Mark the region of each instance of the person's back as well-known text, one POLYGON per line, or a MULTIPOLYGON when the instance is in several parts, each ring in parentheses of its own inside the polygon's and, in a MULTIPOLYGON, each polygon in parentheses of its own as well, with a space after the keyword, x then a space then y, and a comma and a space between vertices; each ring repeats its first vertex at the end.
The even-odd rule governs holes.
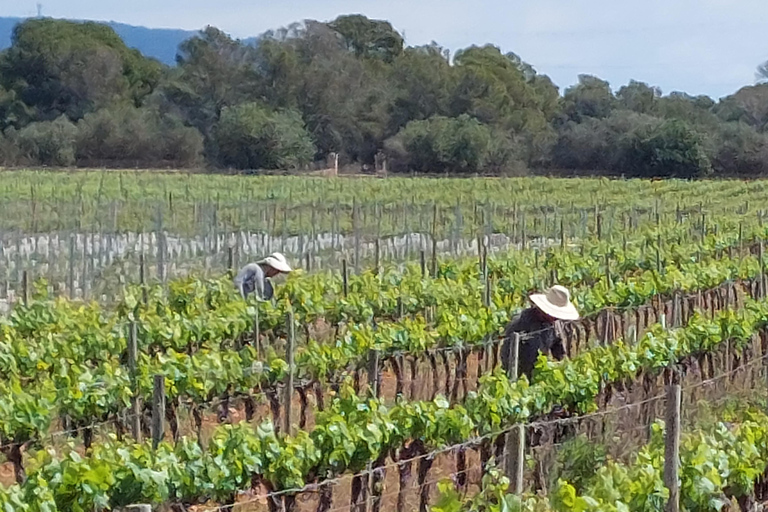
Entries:
POLYGON ((529 297, 533 305, 521 312, 512 319, 505 329, 504 340, 502 347, 502 360, 507 362, 515 332, 521 336, 518 352, 518 376, 525 375, 530 382, 539 354, 550 355, 559 361, 565 356, 560 321, 572 321, 579 318, 579 313, 575 307, 570 301, 570 292, 565 288, 555 284, 544 294, 533 294, 529 297))
POLYGON ((553 321, 544 314, 536 307, 531 307, 522 311, 509 322, 504 333, 504 341, 501 352, 502 361, 506 361, 509 356, 512 340, 515 333, 519 333, 521 337, 518 352, 518 376, 526 375, 530 382, 539 354, 551 355, 556 359, 562 359, 564 352, 562 342, 556 330, 553 321))
POLYGON ((243 267, 238 273, 234 280, 234 284, 244 298, 251 294, 255 294, 259 300, 268 300, 272 298, 273 294, 273 288, 270 282, 267 278, 260 264, 256 263, 251 263, 243 267))

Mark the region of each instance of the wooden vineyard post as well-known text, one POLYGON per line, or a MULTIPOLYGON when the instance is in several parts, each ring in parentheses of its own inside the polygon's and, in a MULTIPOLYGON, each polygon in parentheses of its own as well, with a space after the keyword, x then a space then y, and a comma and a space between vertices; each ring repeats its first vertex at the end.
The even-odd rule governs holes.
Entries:
POLYGON ((235 264, 234 259, 234 249, 231 245, 227 249, 227 266, 229 277, 231 278, 235 276, 234 269, 235 264))
POLYGON ((381 273, 380 264, 381 253, 380 244, 380 238, 377 237, 375 241, 374 252, 374 266, 375 274, 378 275, 381 273))
POLYGON ((657 235, 656 254, 656 268, 658 273, 661 273, 662 267, 660 250, 661 252, 661 235, 659 234, 657 235))
POLYGON ((432 232, 431 236, 432 240, 432 253, 431 270, 431 274, 433 278, 437 278, 437 215, 437 205, 433 203, 433 215, 432 232))
POLYGON ((289 307, 287 322, 288 343, 287 346, 286 358, 288 365, 288 372, 286 376, 285 391, 285 398, 284 433, 291 436, 292 422, 292 401, 294 389, 294 385, 295 365, 294 361, 295 343, 295 330, 293 309, 289 307))
POLYGON ((355 273, 358 274, 360 273, 360 247, 361 243, 360 230, 359 222, 360 224, 359 213, 357 203, 355 198, 353 198, 353 213, 352 211, 353 219, 354 238, 355 248, 354 247, 355 254, 355 273))
POLYGON ((146 267, 145 258, 143 252, 139 255, 140 275, 140 284, 142 291, 142 299, 145 305, 149 304, 148 303, 148 292, 146 284, 146 267))
MULTIPOLYGON (((374 349, 370 349, 368 355, 368 382, 371 395, 375 398, 379 398, 379 352, 374 349)), ((373 461, 369 461, 366 466, 367 478, 367 511, 372 512, 374 509, 374 500, 381 498, 378 496, 374 497, 374 476, 373 461)))
POLYGON ((131 321, 129 325, 128 348, 128 361, 131 383, 131 387, 133 394, 129 416, 129 426, 134 439, 137 443, 141 443, 141 419, 140 415, 141 409, 141 400, 139 396, 137 364, 138 356, 137 325, 135 321, 131 321))
POLYGON ((739 260, 741 261, 743 257, 744 250, 743 243, 743 221, 740 221, 739 224, 738 236, 739 250, 739 260))
MULTIPOLYGON (((525 461, 524 451, 525 445, 525 429, 523 424, 516 424, 505 434, 506 458, 506 475, 510 479, 511 489, 514 494, 520 495, 523 491, 523 481, 525 461)), ((520 333, 515 333, 512 339, 512 345, 510 348, 507 359, 504 364, 511 381, 516 381, 518 377, 518 367, 519 355, 520 333)))
POLYGON ((264 356, 264 352, 262 344, 260 338, 260 317, 258 303, 255 308, 254 319, 254 326, 253 331, 254 343, 259 359, 262 360, 264 356))
POLYGON ((76 242, 75 237, 72 233, 69 240, 68 282, 69 297, 72 301, 76 296, 74 287, 75 275, 74 263, 75 253, 75 246, 76 242))
POLYGON ((426 278, 426 255, 424 250, 420 250, 420 266, 422 279, 426 278))
POLYGON ((165 425, 165 400, 166 402, 164 375, 157 373, 154 377, 152 416, 152 440, 153 450, 156 450, 159 444, 164 437, 165 425))
MULTIPOLYGON (((766 381, 765 384, 767 389, 768 387, 768 353, 762 353, 763 362, 763 366, 765 371, 766 377, 766 381)), ((768 404, 766 407, 766 411, 768 412, 768 404)))
POLYGON ((344 297, 347 297, 348 293, 348 276, 347 261, 345 257, 343 260, 342 258, 342 273, 343 287, 343 291, 344 297))
POLYGON ((561 216, 560 223, 560 242, 561 248, 563 251, 566 247, 567 242, 565 234, 564 224, 564 220, 561 216))
POLYGON ((28 306, 30 301, 29 278, 29 271, 25 269, 22 273, 22 298, 24 306, 28 306))
POLYGON ((666 417, 664 479, 664 483, 669 491, 669 499, 665 508, 665 512, 679 512, 679 459, 680 437, 681 394, 680 375, 675 368, 672 373, 672 381, 667 388, 666 405, 666 417))
POLYGON ((758 251, 759 265, 760 270, 759 274, 758 289, 759 298, 764 298, 766 293, 765 287, 766 283, 765 276, 764 249, 764 241, 760 239, 758 251))
POLYGON ((602 213, 598 211, 598 207, 596 205, 595 209, 596 221, 596 235, 598 240, 602 240, 602 213))
POLYGON ((377 398, 379 397, 379 363, 380 359, 378 350, 370 349, 368 355, 368 382, 372 395, 377 398))

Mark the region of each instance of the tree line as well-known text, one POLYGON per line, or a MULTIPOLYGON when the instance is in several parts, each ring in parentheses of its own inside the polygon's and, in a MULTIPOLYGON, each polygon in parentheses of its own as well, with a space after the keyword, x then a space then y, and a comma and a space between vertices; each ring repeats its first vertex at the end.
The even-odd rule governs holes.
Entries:
POLYGON ((255 44, 245 44, 210 26, 179 46, 176 66, 170 68, 127 47, 111 28, 101 24, 45 19, 30 19, 15 27, 11 46, 0 55, 0 165, 52 166, 159 167, 227 169, 306 169, 335 152, 344 163, 370 167, 385 156, 390 172, 523 174, 541 169, 551 173, 594 172, 632 176, 700 177, 714 175, 762 175, 768 173, 768 84, 750 85, 721 100, 678 93, 664 95, 659 89, 634 80, 614 93, 606 81, 585 74, 562 94, 554 83, 516 55, 490 45, 465 48, 452 55, 440 45, 408 46, 390 23, 350 14, 327 23, 308 21, 263 34, 255 44))

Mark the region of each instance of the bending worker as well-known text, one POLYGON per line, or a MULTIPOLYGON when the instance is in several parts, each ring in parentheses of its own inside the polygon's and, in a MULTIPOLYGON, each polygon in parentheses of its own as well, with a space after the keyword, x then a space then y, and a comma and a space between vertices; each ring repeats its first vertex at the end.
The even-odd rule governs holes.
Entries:
POLYGON ((518 356, 518 376, 525 375, 531 382, 533 370, 539 354, 550 355, 557 360, 561 360, 565 354, 562 337, 561 321, 571 321, 579 319, 579 312, 570 300, 570 294, 567 289, 559 285, 555 285, 543 294, 531 294, 530 299, 533 305, 517 314, 507 326, 504 333, 504 340, 501 353, 502 361, 507 361, 512 348, 512 344, 515 332, 521 334, 518 356))
POLYGON ((271 278, 282 273, 286 274, 292 271, 283 254, 276 252, 271 255, 255 263, 248 264, 240 270, 234 280, 235 286, 243 298, 254 293, 258 300, 268 300, 272 298, 273 294, 273 288, 270 279, 271 278))

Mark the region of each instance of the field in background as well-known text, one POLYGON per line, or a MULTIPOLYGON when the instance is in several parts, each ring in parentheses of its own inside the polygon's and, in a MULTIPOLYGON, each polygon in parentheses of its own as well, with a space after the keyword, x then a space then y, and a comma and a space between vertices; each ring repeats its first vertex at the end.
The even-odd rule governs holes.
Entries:
POLYGON ((720 214, 762 215, 768 196, 765 182, 699 182, 586 179, 514 178, 443 179, 429 178, 323 178, 258 176, 227 176, 126 171, 50 172, 29 170, 0 173, 0 297, 11 302, 20 295, 24 270, 32 280, 46 278, 51 294, 114 301, 125 284, 139 283, 143 269, 147 282, 162 282, 194 272, 210 276, 277 250, 283 252, 296 267, 312 270, 341 267, 343 259, 354 272, 369 265, 421 260, 428 266, 435 257, 476 255, 484 239, 490 251, 519 247, 535 247, 593 236, 617 241, 629 231, 650 223, 693 218, 715 226, 720 214))

